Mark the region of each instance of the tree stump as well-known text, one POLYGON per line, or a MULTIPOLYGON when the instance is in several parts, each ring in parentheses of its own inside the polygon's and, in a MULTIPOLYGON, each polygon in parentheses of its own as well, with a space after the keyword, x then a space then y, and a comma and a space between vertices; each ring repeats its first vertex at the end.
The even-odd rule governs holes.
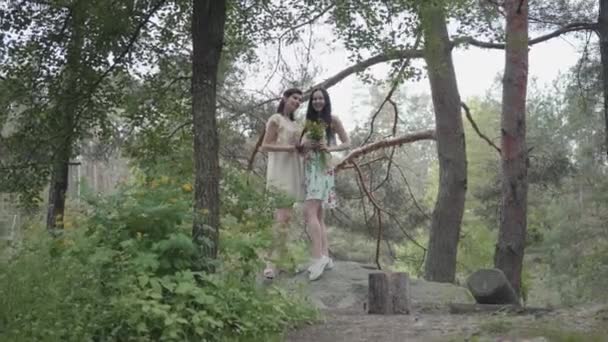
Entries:
POLYGON ((467 286, 478 304, 507 304, 520 305, 518 296, 502 271, 498 269, 480 269, 472 274, 467 280, 467 286))
POLYGON ((410 314, 410 297, 409 278, 407 273, 400 272, 394 273, 379 272, 369 273, 368 284, 368 314, 410 314))

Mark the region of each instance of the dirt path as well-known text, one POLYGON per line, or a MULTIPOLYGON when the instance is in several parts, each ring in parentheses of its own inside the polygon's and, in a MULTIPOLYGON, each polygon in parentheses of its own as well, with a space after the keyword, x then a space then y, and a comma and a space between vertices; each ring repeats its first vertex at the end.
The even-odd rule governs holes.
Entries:
POLYGON ((411 286, 412 314, 390 316, 366 314, 364 308, 367 292, 367 278, 372 269, 358 263, 339 262, 334 270, 329 271, 317 282, 309 283, 303 274, 293 278, 283 280, 283 285, 304 291, 320 310, 323 318, 320 322, 290 332, 283 340, 290 342, 339 342, 448 341, 575 341, 608 342, 608 305, 598 305, 582 308, 557 310, 542 314, 479 314, 453 315, 448 313, 448 303, 474 303, 467 289, 449 284, 441 284, 412 279, 411 286))
POLYGON ((574 320, 572 311, 544 317, 536 317, 532 315, 491 315, 483 314, 461 315, 451 315, 443 313, 429 313, 404 316, 384 316, 325 311, 325 321, 289 333, 284 340, 291 342, 357 342, 372 341, 376 342, 427 341, 478 341, 528 341, 541 342, 545 341, 598 342, 608 341, 608 330, 591 314, 574 320))

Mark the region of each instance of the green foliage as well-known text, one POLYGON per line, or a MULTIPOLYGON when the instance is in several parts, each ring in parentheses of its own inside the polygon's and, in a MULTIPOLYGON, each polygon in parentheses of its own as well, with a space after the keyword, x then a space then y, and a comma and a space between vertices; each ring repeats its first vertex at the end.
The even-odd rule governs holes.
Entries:
POLYGON ((497 234, 496 230, 489 230, 482 221, 477 218, 472 217, 467 213, 464 218, 459 246, 457 270, 462 280, 473 272, 481 268, 489 268, 493 267, 493 261, 497 234))
POLYGON ((35 237, 26 242, 22 249, 9 264, 0 263, 0 289, 3 294, 0 299, 0 338, 5 341, 84 341, 92 339, 105 320, 111 318, 104 298, 101 294, 102 284, 96 270, 73 256, 63 252, 72 244, 91 246, 79 236, 78 242, 74 240, 75 236, 70 234, 61 240, 50 240, 43 228, 38 228, 33 234, 43 237, 35 237))
POLYGON ((191 238, 191 185, 169 177, 142 177, 113 196, 94 200, 81 225, 68 230, 58 239, 49 239, 44 231, 34 230, 31 235, 39 238, 26 240, 25 245, 11 261, 1 265, 0 289, 10 295, 0 298, 0 338, 5 341, 162 340, 173 341, 196 340, 263 340, 279 333, 288 326, 315 318, 314 311, 301 300, 277 288, 256 286, 256 276, 263 265, 258 256, 269 244, 272 200, 257 191, 255 186, 247 186, 246 175, 229 171, 222 184, 224 209, 220 261, 206 260, 191 238), (215 262, 216 272, 212 274, 197 271, 211 262, 215 262))
MULTIPOLYGON (((396 260, 395 264, 395 268, 400 271, 406 272, 417 277, 422 277, 424 273, 424 259, 426 255, 426 251, 411 243, 402 244, 395 247, 396 260)), ((428 234, 426 232, 413 235, 413 236, 417 241, 428 241, 428 234)))
POLYGON ((325 136, 326 125, 322 122, 318 121, 307 120, 304 128, 307 133, 307 136, 312 140, 316 142, 320 142, 325 136))
POLYGON ((0 164, 0 191, 20 193, 23 204, 34 205, 41 201, 40 195, 56 165, 66 165, 79 151, 79 142, 93 137, 99 140, 106 140, 116 132, 114 118, 124 101, 124 89, 130 87, 132 81, 123 67, 127 62, 125 56, 138 56, 139 50, 133 39, 139 38, 140 26, 147 22, 155 8, 150 1, 120 0, 109 7, 104 1, 70 2, 54 0, 41 3, 20 3, 13 1, 0 8, 1 27, 0 34, 6 37, 7 44, 0 44, 0 53, 3 57, 0 70, 3 77, 0 101, 0 122, 7 123, 10 128, 8 133, 0 142, 7 149, 0 164))

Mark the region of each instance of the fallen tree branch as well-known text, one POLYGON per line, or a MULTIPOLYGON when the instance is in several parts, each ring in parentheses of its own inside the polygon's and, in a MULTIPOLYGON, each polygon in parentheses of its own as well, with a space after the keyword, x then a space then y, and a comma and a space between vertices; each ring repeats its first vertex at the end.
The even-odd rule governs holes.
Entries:
POLYGON ((436 138, 434 130, 426 130, 423 131, 407 134, 393 138, 382 140, 362 146, 353 150, 336 165, 336 171, 344 169, 348 164, 352 164, 354 160, 362 156, 383 148, 401 145, 421 140, 435 140, 436 138))
POLYGON ((481 132, 478 126, 473 119, 468 106, 463 102, 462 101, 461 105, 465 111, 465 114, 467 118, 471 124, 473 128, 482 139, 484 140, 491 146, 498 151, 499 155, 501 153, 501 149, 496 145, 495 146, 494 142, 481 132))

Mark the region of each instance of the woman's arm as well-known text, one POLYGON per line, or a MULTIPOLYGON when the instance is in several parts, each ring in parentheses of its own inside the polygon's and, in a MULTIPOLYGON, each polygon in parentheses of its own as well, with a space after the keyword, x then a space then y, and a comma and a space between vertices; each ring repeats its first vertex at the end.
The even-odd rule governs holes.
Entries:
POLYGON ((340 140, 341 144, 334 146, 330 146, 328 149, 329 152, 340 151, 346 150, 350 148, 351 141, 342 124, 341 120, 333 115, 332 120, 332 127, 337 134, 340 140))
POLYGON ((296 152, 296 145, 278 145, 277 143, 279 126, 276 117, 271 117, 267 122, 263 142, 259 150, 265 152, 296 152))

